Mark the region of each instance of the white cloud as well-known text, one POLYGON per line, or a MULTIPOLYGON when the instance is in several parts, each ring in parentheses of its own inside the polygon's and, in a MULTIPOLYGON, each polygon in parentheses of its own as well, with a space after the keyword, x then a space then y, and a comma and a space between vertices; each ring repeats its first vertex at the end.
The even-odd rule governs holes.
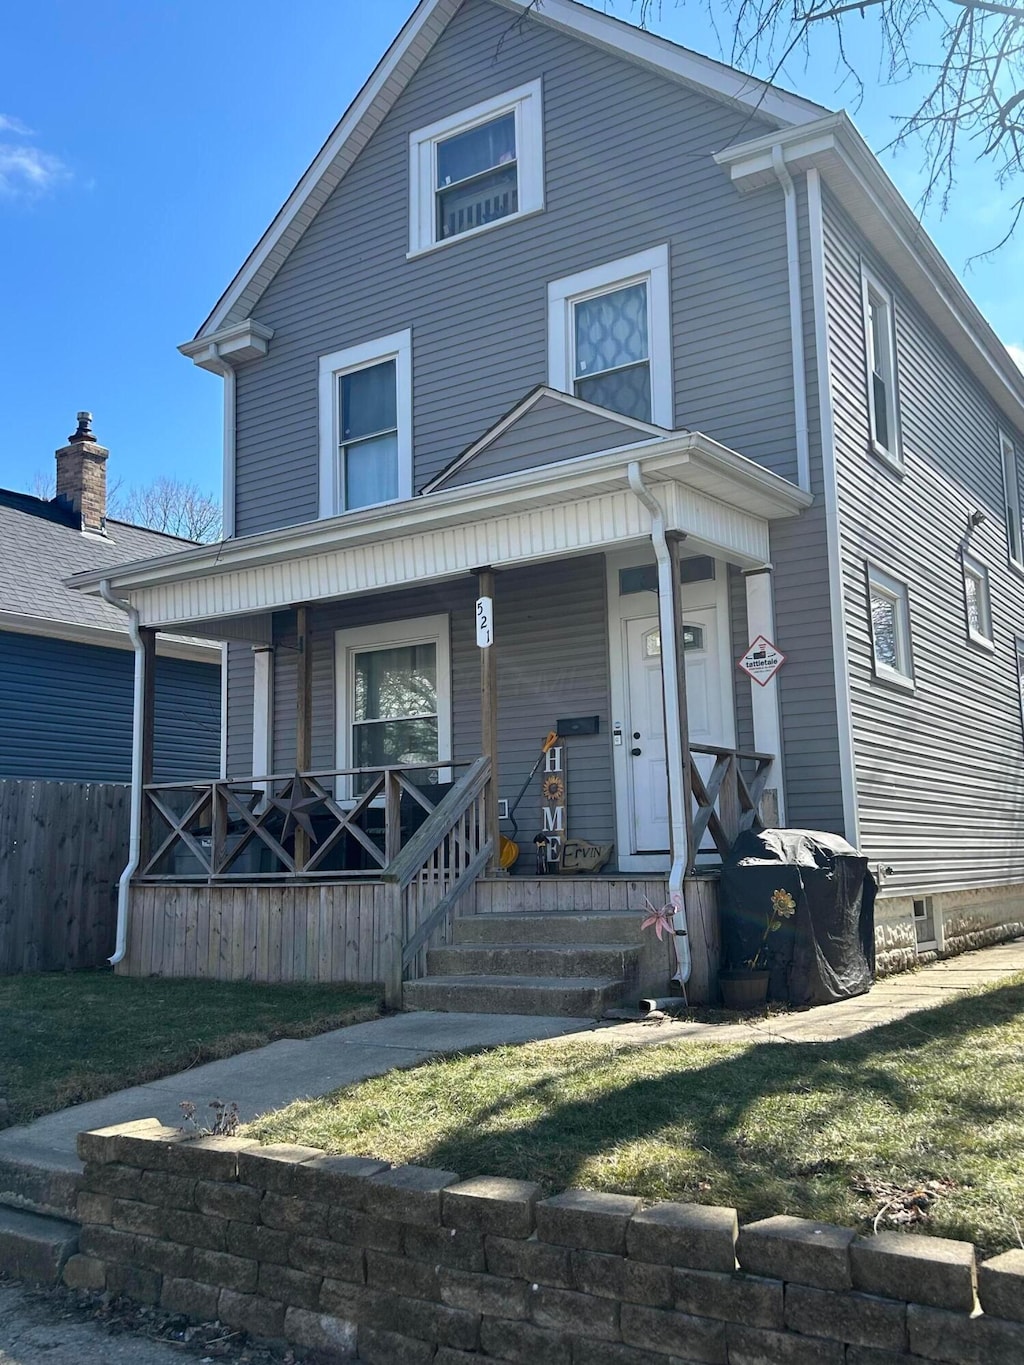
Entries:
POLYGON ((10 115, 0 114, 0 132, 4 132, 13 134, 17 136, 33 136, 32 130, 20 120, 15 117, 10 115))
POLYGON ((1020 346, 1012 344, 1007 344, 1007 349, 1019 368, 1024 372, 1024 346, 1020 346))
POLYGON ((0 197, 11 198, 41 195, 68 177, 69 173, 63 162, 57 157, 35 148, 0 142, 0 197))

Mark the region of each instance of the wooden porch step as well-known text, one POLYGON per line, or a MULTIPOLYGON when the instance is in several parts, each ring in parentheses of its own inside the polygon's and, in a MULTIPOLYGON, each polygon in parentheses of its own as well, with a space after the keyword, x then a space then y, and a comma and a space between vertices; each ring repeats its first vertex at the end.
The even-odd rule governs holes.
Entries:
POLYGON ((457 945, 430 950, 427 955, 428 975, 481 975, 553 978, 633 978, 636 974, 640 953, 639 944, 587 942, 578 943, 530 943, 512 942, 457 945))
POLYGON ((606 911, 515 913, 476 914, 456 918, 453 925, 453 938, 456 945, 483 944, 564 944, 582 946, 593 944, 637 944, 640 940, 641 915, 635 911, 606 911))
POLYGON ((408 1010, 597 1018, 621 1002, 626 982, 620 977, 544 977, 485 975, 438 975, 406 983, 404 990, 404 1008, 408 1010))

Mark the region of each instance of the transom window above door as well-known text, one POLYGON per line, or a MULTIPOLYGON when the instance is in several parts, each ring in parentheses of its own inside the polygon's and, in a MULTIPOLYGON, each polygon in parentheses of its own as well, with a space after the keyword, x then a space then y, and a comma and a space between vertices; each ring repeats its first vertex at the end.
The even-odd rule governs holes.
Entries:
POLYGON ((541 82, 537 81, 459 112, 410 135, 410 257, 543 208, 543 140, 541 82))
POLYGON ((320 358, 320 516, 331 516, 412 496, 411 424, 411 334, 407 332, 320 358))
POLYGON ((549 283, 549 382, 553 387, 634 420, 669 428, 673 427, 671 328, 668 246, 663 246, 549 283))

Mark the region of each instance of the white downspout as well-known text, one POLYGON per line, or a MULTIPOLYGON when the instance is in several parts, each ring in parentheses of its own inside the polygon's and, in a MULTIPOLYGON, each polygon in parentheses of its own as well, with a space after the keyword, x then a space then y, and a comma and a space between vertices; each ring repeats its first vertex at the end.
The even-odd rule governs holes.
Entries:
POLYGON ((777 144, 772 149, 772 168, 784 191, 788 275, 795 414, 795 431, 798 487, 810 493, 810 467, 808 413, 801 278, 800 273, 797 203, 795 186, 786 166, 782 147, 777 144))
POLYGON ((100 597, 106 602, 124 612, 128 619, 128 631, 134 650, 134 681, 129 845, 129 860, 119 879, 118 888, 115 951, 109 959, 110 965, 115 966, 124 959, 126 948, 130 881, 138 869, 141 853, 141 831, 143 786, 142 777, 145 676, 146 661, 144 645, 139 631, 139 612, 129 602, 115 597, 111 591, 109 581, 104 579, 99 584, 100 597))
MULTIPOLYGON (((684 987, 691 975, 691 956, 685 899, 684 880, 688 857, 687 820, 684 805, 684 759, 682 741, 682 723, 677 687, 664 687, 666 745, 672 860, 669 881, 669 901, 674 909, 673 925, 677 964, 676 978, 684 987)), ((631 461, 628 466, 628 480, 633 493, 651 515, 651 539, 658 566, 659 608, 663 669, 667 660, 674 664, 678 657, 671 554, 667 545, 664 510, 644 483, 639 462, 631 461)))

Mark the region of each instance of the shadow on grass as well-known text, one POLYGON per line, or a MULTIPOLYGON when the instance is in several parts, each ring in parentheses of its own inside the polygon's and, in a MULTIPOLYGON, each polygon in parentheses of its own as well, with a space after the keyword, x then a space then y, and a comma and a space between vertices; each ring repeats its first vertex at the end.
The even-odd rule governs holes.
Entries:
MULTIPOLYGON (((982 1033, 1024 1017, 1024 982, 1014 982, 976 996, 960 997, 848 1040, 826 1043, 755 1044, 741 1053, 708 1059, 706 1049, 689 1049, 685 1043, 609 1047, 604 1059, 592 1043, 586 1055, 586 1095, 568 1095, 563 1074, 518 1082, 512 1072, 505 1095, 473 1112, 471 1126, 450 1132, 416 1158, 426 1164, 469 1174, 491 1172, 539 1182, 551 1191, 580 1183, 625 1189, 651 1196, 735 1201, 747 1218, 779 1212, 782 1197, 787 1211, 812 1216, 850 1216, 851 1149, 871 1153, 891 1177, 912 1171, 937 1175, 940 1163, 955 1174, 996 1159, 985 1151, 995 1124, 1024 1119, 1021 1084, 1006 1084, 1004 1098, 986 1091, 984 1079, 1004 1069, 1007 1059, 988 1050, 982 1033), (634 1060, 644 1074, 622 1078, 623 1058, 634 1060), (527 1120, 514 1112, 529 1103, 543 1111, 527 1120), (678 1065, 659 1067, 669 1046, 678 1065), (923 1141, 910 1135, 924 1125, 929 1136, 923 1141), (628 1165, 616 1163, 632 1147, 628 1165), (645 1053, 655 1064, 644 1070, 645 1053)), ((1020 1159, 1022 1138, 1016 1149, 998 1153, 1012 1166, 1020 1159)), ((1018 1075, 1024 1054, 1016 1045, 1018 1075)))

